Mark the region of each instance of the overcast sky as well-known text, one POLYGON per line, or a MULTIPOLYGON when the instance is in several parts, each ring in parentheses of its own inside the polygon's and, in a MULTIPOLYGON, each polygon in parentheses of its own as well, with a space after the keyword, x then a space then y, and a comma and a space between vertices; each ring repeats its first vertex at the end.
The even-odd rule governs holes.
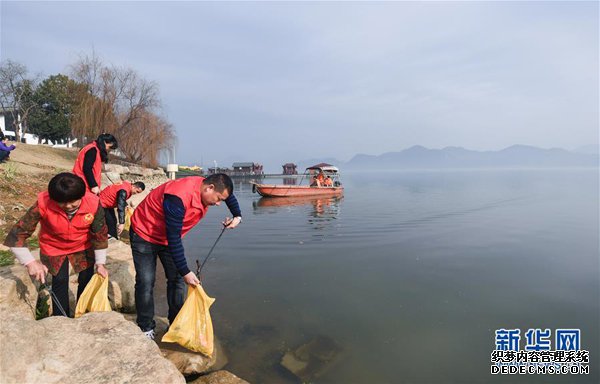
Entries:
POLYGON ((259 161, 275 172, 277 164, 321 157, 334 157, 346 162, 356 153, 377 154, 400 150, 417 144, 432 148, 456 146, 479 150, 494 150, 517 144, 570 149, 599 142, 599 2, 461 2, 331 3, 88 2, 1 2, 1 58, 17 60, 45 76, 66 72, 79 55, 95 51, 105 62, 134 68, 145 77, 159 84, 164 114, 176 129, 178 137, 178 163, 212 165, 214 159, 221 165, 230 166, 232 161, 259 161))

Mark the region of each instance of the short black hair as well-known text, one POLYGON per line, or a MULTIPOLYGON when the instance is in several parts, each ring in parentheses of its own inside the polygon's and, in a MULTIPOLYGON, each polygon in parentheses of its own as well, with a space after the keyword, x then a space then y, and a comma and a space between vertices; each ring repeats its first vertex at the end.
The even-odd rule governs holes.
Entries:
POLYGON ((145 190, 145 184, 143 182, 139 181, 132 184, 132 185, 139 188, 143 191, 145 190))
POLYGON ((222 173, 218 173, 209 176, 204 179, 203 183, 213 184, 218 192, 222 192, 227 190, 229 195, 232 195, 234 187, 231 178, 226 174, 222 173))
POLYGON ((66 203, 80 199, 86 194, 86 186, 82 178, 72 173, 65 172, 55 175, 50 181, 48 187, 49 196, 53 200, 60 203, 66 203))

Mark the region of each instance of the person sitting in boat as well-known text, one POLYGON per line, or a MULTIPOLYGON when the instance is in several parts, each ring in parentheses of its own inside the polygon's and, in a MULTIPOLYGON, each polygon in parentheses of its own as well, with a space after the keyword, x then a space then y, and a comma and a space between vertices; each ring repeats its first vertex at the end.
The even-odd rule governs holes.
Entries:
POLYGON ((322 187, 324 184, 325 180, 325 176, 322 171, 318 171, 320 172, 316 175, 318 176, 313 176, 311 184, 311 187, 322 187))
POLYGON ((330 176, 327 176, 324 181, 323 185, 326 187, 333 187, 333 181, 330 176))

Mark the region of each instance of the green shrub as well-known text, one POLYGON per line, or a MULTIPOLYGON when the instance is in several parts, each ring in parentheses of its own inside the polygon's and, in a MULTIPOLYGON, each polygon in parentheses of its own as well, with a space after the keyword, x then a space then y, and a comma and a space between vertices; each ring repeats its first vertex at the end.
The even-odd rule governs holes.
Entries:
POLYGON ((3 176, 8 182, 12 181, 16 178, 17 174, 17 167, 15 164, 11 163, 7 163, 3 168, 3 176))
POLYGON ((40 320, 49 316, 49 312, 50 308, 49 303, 49 294, 45 291, 41 291, 40 293, 39 291, 38 299, 36 305, 36 320, 40 320))
POLYGON ((15 259, 11 251, 0 251, 0 266, 6 266, 13 265, 15 260, 15 259))

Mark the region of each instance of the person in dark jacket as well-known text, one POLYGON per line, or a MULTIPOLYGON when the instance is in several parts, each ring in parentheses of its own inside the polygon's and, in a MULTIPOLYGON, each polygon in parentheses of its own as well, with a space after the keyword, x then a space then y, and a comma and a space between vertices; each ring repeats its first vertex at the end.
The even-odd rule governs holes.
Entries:
POLYGON ((145 184, 142 182, 129 183, 128 181, 122 181, 121 183, 112 185, 107 187, 100 192, 100 202, 105 211, 106 222, 108 227, 108 234, 117 240, 124 229, 125 223, 125 215, 126 201, 133 195, 140 193, 145 190, 145 184), (118 220, 119 223, 117 227, 117 219, 114 208, 117 208, 118 220))
POLYGON ((235 228, 241 221, 241 213, 238 202, 233 193, 233 184, 228 175, 216 174, 205 178, 193 176, 167 182, 157 187, 137 206, 131 219, 130 236, 133 259, 136 272, 135 295, 137 318, 137 324, 148 338, 154 339, 154 298, 153 293, 158 256, 164 269, 167 281, 168 320, 172 323, 183 305, 185 283, 194 287, 200 283, 198 277, 189 268, 185 257, 182 239, 204 216, 210 206, 217 205, 224 201, 234 218, 226 218, 222 224, 229 229, 235 228))
POLYGON ((118 143, 115 137, 111 134, 103 133, 96 140, 82 148, 79 153, 73 168, 73 173, 81 177, 84 181, 88 190, 97 195, 101 192, 101 175, 102 163, 108 162, 108 151, 118 149, 118 143))
POLYGON ((6 137, 0 130, 0 163, 5 161, 9 159, 10 155, 10 152, 16 148, 16 147, 17 146, 13 145, 8 146, 8 137, 6 137))

